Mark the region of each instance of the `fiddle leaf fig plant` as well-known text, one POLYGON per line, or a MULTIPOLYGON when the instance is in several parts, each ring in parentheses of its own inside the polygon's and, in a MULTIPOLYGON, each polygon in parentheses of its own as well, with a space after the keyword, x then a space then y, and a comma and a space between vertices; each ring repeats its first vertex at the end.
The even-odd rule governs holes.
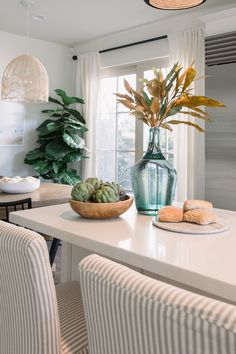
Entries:
POLYGON ((31 165, 37 173, 45 179, 50 179, 54 182, 74 185, 81 181, 81 179, 77 174, 76 170, 69 167, 69 163, 77 162, 86 157, 84 153, 86 149, 85 141, 82 136, 88 130, 85 125, 85 120, 77 109, 70 106, 77 103, 81 104, 85 104, 82 98, 68 96, 64 90, 60 89, 54 90, 59 98, 55 98, 49 97, 49 101, 57 106, 55 109, 45 109, 41 112, 47 114, 51 117, 45 120, 37 129, 38 135, 38 142, 39 146, 26 154, 25 160, 25 164, 31 165))

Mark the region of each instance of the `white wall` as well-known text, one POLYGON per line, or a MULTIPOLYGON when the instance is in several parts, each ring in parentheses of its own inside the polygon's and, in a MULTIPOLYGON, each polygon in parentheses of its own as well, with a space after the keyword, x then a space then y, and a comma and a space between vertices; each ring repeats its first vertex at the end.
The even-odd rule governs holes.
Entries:
MULTIPOLYGON (((225 11, 223 13, 226 23, 228 23, 226 16, 232 16, 231 8, 235 5, 225 5, 223 1, 217 1, 214 7, 214 11, 212 8, 206 8, 199 6, 190 12, 180 11, 175 12, 175 16, 170 12, 171 17, 164 20, 158 21, 124 31, 108 35, 85 42, 78 43, 74 48, 75 54, 81 54, 93 51, 101 50, 147 39, 185 30, 185 29, 199 26, 210 21, 215 21, 214 13, 222 19, 221 11, 225 11)), ((169 54, 168 43, 167 39, 160 41, 156 41, 145 44, 127 48, 101 54, 101 63, 102 67, 108 67, 118 65, 133 63, 158 57, 166 56, 169 54)), ((225 23, 221 23, 218 29, 222 26, 222 33, 225 23)))
MULTIPOLYGON (((180 31, 193 26, 197 26, 203 23, 198 20, 191 17, 181 16, 177 16, 178 19, 174 18, 149 24, 144 26, 140 26, 133 29, 109 35, 86 42, 80 43, 74 47, 75 54, 81 54, 93 51, 101 50, 122 45, 156 37, 162 36, 175 31, 178 25, 178 31, 180 31)), ((169 54, 168 39, 151 42, 144 44, 117 50, 101 54, 101 66, 104 67, 134 63, 155 58, 165 57, 169 54)))
POLYGON ((211 200, 216 207, 228 209, 232 210, 236 210, 236 63, 217 66, 207 68, 207 75, 210 75, 206 80, 206 95, 214 98, 226 104, 227 108, 208 111, 213 115, 214 123, 207 124, 206 135, 206 199, 211 200))
MULTIPOLYGON (((34 39, 30 39, 29 46, 29 54, 38 58, 44 65, 49 75, 50 89, 50 94, 53 94, 53 90, 57 88, 65 89, 69 94, 74 94, 74 80, 75 64, 71 58, 71 51, 69 47, 64 46, 49 42, 34 39)), ((24 164, 24 159, 26 152, 36 147, 37 134, 34 129, 46 119, 46 115, 41 113, 41 110, 46 108, 49 104, 27 104, 25 107, 25 118, 24 145, 17 147, 7 147, 0 146, 0 175, 19 175, 23 176, 34 173, 30 166, 24 164)), ((0 79, 7 64, 18 55, 25 54, 26 42, 25 37, 0 31, 0 79)), ((1 127, 1 119, 7 119, 6 115, 1 117, 1 101, 0 103, 0 129, 1 127)))
POLYGON ((206 35, 209 36, 225 33, 232 32, 236 30, 236 7, 233 7, 233 8, 221 11, 219 11, 201 17, 201 21, 203 21, 206 25, 206 35))

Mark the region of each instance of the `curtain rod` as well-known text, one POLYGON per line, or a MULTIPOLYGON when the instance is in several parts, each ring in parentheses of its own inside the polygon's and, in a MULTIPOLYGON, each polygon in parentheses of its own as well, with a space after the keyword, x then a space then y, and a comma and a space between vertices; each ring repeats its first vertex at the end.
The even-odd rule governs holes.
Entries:
MULTIPOLYGON (((147 43, 154 41, 165 39, 167 38, 167 35, 163 35, 163 36, 156 37, 140 41, 127 44, 119 46, 106 49, 102 50, 99 51, 100 54, 115 50, 121 49, 133 46, 142 44, 147 43)), ((73 55, 72 58, 73 60, 77 60, 78 58, 78 56, 77 55, 73 55)))

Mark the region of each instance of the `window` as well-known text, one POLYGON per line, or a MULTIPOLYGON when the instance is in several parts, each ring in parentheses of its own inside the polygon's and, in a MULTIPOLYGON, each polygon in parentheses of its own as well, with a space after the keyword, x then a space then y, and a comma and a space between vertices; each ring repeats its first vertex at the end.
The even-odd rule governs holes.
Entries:
MULTIPOLYGON (((131 86, 135 89, 139 87, 140 83, 138 79, 144 77, 148 79, 153 78, 152 68, 155 66, 163 69, 165 73, 168 64, 167 59, 165 59, 124 67, 118 67, 110 69, 103 69, 102 73, 101 88, 101 101, 98 125, 98 146, 97 173, 98 177, 104 180, 111 181, 115 181, 122 185, 128 191, 132 191, 131 178, 131 168, 142 156, 147 147, 148 135, 148 126, 139 121, 134 117, 129 115, 129 109, 120 104, 117 104, 114 92, 125 93, 123 82, 124 78, 129 82, 131 86)), ((163 130, 161 137, 161 143, 162 151, 168 159, 173 160, 173 144, 171 136, 168 132, 163 130)))

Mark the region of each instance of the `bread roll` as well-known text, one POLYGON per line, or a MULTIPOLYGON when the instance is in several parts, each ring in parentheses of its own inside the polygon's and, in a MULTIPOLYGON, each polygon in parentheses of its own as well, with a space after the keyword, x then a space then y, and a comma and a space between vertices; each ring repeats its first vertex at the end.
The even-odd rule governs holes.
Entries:
POLYGON ((184 212, 195 209, 204 209, 209 210, 213 209, 213 204, 210 202, 202 200, 189 200, 185 201, 183 208, 184 210, 184 212))
POLYGON ((182 222, 183 220, 183 210, 177 207, 171 206, 167 206, 162 208, 158 211, 159 219, 159 221, 164 222, 182 222))
POLYGON ((196 223, 202 225, 207 225, 213 223, 217 221, 217 217, 212 211, 204 209, 193 209, 195 210, 191 210, 184 213, 184 218, 183 216, 184 221, 192 223, 196 223))

